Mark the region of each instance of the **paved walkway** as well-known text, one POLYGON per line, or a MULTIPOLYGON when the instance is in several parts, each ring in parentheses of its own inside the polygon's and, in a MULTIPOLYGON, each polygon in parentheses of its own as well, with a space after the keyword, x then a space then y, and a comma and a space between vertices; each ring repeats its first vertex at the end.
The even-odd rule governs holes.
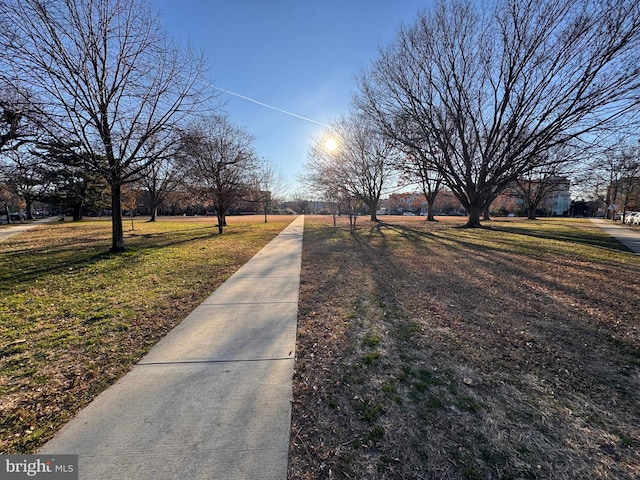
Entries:
POLYGON ((592 221, 609 234, 618 240, 626 246, 633 252, 640 255, 640 230, 630 228, 617 223, 602 219, 593 218, 592 221))
POLYGON ((289 442, 292 386, 304 216, 292 222, 285 230, 231 277, 161 341, 123 378, 100 395, 63 428, 37 453, 56 454, 79 454, 80 479, 191 480, 286 479, 289 442))
POLYGON ((45 223, 56 221, 60 217, 48 217, 36 220, 31 223, 21 223, 3 224, 0 228, 0 242, 14 235, 18 234, 45 223))

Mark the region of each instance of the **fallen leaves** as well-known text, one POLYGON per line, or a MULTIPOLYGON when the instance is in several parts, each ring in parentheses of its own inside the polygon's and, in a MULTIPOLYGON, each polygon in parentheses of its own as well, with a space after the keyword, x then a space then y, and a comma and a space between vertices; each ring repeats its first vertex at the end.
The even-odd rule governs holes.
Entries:
POLYGON ((457 229, 451 225, 431 225, 410 219, 392 219, 392 225, 361 222, 355 239, 361 248, 352 249, 353 236, 318 219, 306 219, 292 426, 296 439, 290 447, 289 479, 342 478, 576 478, 636 478, 640 469, 640 426, 631 419, 640 417, 640 337, 637 324, 640 286, 631 280, 640 274, 640 259, 578 242, 583 231, 590 242, 598 233, 574 220, 536 224, 550 239, 526 236, 527 222, 507 224, 519 234, 499 231, 503 224, 493 222, 494 231, 457 229), (373 330, 380 336, 379 344, 365 341, 373 330), (362 360, 378 352, 380 361, 367 363, 362 360), (354 398, 367 399, 370 410, 354 398), (348 262, 349 270, 339 268, 348 262))

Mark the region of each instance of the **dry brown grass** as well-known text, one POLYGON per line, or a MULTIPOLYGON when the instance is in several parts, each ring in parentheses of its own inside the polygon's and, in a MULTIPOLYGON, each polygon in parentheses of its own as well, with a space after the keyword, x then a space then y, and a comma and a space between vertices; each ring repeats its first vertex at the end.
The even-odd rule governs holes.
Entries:
POLYGON ((289 479, 357 478, 364 479, 640 479, 640 257, 621 252, 621 247, 585 220, 504 221, 490 222, 490 229, 474 230, 456 228, 459 218, 428 224, 422 218, 381 217, 385 223, 376 224, 360 219, 358 233, 350 235, 344 223, 333 229, 329 219, 306 217, 289 469, 289 479))

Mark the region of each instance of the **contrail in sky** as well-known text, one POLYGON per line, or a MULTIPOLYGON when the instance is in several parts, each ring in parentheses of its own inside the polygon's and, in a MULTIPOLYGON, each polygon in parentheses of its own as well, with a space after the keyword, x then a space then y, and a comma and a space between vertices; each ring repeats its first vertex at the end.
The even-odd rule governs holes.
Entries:
POLYGON ((259 101, 243 95, 219 87, 213 86, 213 88, 220 91, 225 93, 251 102, 270 109, 313 123, 328 128, 329 126, 325 124, 309 118, 294 113, 259 101))

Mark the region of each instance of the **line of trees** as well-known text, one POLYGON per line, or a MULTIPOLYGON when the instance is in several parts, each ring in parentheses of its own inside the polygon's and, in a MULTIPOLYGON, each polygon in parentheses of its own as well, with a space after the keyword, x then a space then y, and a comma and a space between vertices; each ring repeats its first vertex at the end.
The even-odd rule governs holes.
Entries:
MULTIPOLYGON (((623 0, 499 0, 484 2, 464 0, 439 0, 433 7, 420 13, 414 23, 401 29, 396 38, 360 76, 354 102, 354 116, 373 126, 372 135, 381 136, 401 159, 388 164, 403 175, 421 181, 426 198, 434 197, 442 184, 452 191, 469 214, 467 227, 479 227, 482 215, 499 195, 525 177, 538 183, 560 171, 568 171, 580 151, 584 156, 597 133, 636 126, 640 92, 640 4, 623 0)), ((311 149, 308 182, 318 189, 328 191, 319 181, 327 182, 328 174, 319 175, 317 160, 325 158, 320 141, 311 149)), ((354 178, 344 174, 338 182, 342 188, 354 183, 354 178)), ((350 189, 351 194, 365 200, 365 189, 350 189)), ((351 161, 346 153, 339 163, 343 166, 351 161)), ((361 177, 369 176, 369 170, 360 168, 361 177)))
POLYGON ((29 111, 38 116, 43 143, 62 138, 74 143, 91 168, 101 174, 110 187, 112 218, 112 251, 124 251, 121 209, 123 186, 135 180, 157 157, 174 137, 171 133, 189 112, 196 111, 206 97, 201 82, 205 67, 203 59, 187 49, 179 49, 164 33, 155 14, 147 4, 131 0, 63 0, 56 2, 37 0, 3 1, 0 12, 4 20, 2 39, 4 71, 8 73, 7 81, 24 101, 30 98, 29 111), (149 148, 151 139, 155 139, 157 148, 149 148))
POLYGON ((577 174, 582 187, 583 196, 595 198, 605 206, 607 215, 610 219, 616 219, 618 212, 623 222, 628 210, 640 210, 640 148, 637 142, 633 144, 626 142, 619 142, 611 146, 600 150, 577 174))
POLYGON ((107 186, 112 217, 112 252, 124 251, 122 216, 123 196, 128 190, 144 189, 152 200, 154 213, 169 192, 190 180, 190 192, 197 192, 215 202, 221 233, 226 210, 241 189, 249 189, 246 176, 258 166, 250 135, 232 124, 221 114, 205 78, 207 67, 203 57, 191 49, 176 45, 163 29, 156 11, 144 0, 5 0, 0 3, 0 149, 5 182, 28 202, 33 198, 52 200, 56 197, 76 210, 81 208, 90 191, 107 186))

